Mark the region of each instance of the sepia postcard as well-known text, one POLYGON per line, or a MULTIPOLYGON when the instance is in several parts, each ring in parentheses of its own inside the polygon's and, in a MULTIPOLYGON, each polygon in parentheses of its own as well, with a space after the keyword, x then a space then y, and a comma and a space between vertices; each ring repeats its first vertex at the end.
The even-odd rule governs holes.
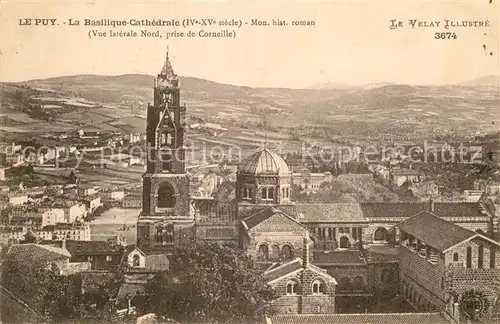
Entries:
POLYGON ((360 324, 425 324, 500 323, 500 6, 498 0, 215 1, 1 0, 0 13, 0 323, 213 323, 302 324, 325 323, 360 324))

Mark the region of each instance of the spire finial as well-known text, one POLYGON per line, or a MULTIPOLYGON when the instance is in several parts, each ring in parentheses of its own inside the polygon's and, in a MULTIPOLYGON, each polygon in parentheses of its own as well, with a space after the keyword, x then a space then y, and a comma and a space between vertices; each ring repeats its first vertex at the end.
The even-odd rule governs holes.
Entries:
POLYGON ((267 130, 265 130, 265 136, 264 145, 264 149, 267 149, 267 130))

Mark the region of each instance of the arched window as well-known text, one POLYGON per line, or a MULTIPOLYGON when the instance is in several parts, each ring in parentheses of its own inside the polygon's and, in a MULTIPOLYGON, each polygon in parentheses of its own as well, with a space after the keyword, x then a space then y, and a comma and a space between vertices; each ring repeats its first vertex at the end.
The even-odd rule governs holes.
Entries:
POLYGON ((349 237, 343 236, 340 239, 339 246, 340 244, 340 248, 350 248, 351 244, 350 246, 350 242, 348 238, 349 237))
POLYGON ((351 285, 353 290, 362 290, 364 287, 364 279, 362 277, 358 276, 352 280, 352 284, 351 285))
POLYGON ((169 132, 166 136, 166 144, 170 146, 171 145, 173 144, 173 138, 171 134, 169 132))
POLYGON ((158 208, 174 208, 175 204, 175 200, 174 191, 171 185, 167 183, 163 183, 159 186, 158 193, 158 202, 157 204, 158 208))
POLYGON ((312 286, 312 293, 315 294, 325 294, 326 292, 326 287, 323 281, 318 279, 317 279, 313 281, 312 286))
POLYGON ((161 135, 161 145, 167 144, 166 143, 166 135, 167 134, 163 133, 161 135))
POLYGON ((267 198, 270 199, 274 199, 274 188, 268 188, 268 193, 267 198))
POLYGON ((472 251, 471 247, 467 247, 466 252, 466 268, 471 268, 472 266, 472 251))
POLYGON ((293 258, 293 251, 291 246, 287 244, 283 246, 282 249, 281 254, 282 252, 282 258, 285 260, 289 260, 293 258))
POLYGON ((297 294, 298 290, 298 287, 297 282, 291 280, 287 282, 286 287, 286 294, 289 295, 293 295, 297 294))
POLYGON ((262 199, 267 199, 267 188, 262 188, 261 191, 261 195, 262 199))
POLYGON ((350 290, 351 288, 351 281, 349 277, 342 277, 339 281, 339 289, 342 290, 350 290))
POLYGON ((459 261, 459 257, 458 253, 454 253, 453 256, 453 260, 454 262, 458 262, 459 261))
POLYGON ((280 254, 280 249, 278 245, 272 245, 271 248, 270 259, 273 260, 279 260, 280 254))
POLYGON ((377 241, 382 241, 386 240, 388 234, 386 229, 382 227, 381 227, 377 229, 374 234, 374 240, 377 241))
POLYGON ((286 188, 286 198, 289 198, 290 196, 290 189, 288 188, 286 188))
POLYGON ((268 246, 264 244, 261 244, 259 248, 258 259, 261 261, 265 261, 269 259, 269 255, 268 246))
POLYGON ((133 262, 132 262, 133 267, 139 267, 140 265, 140 256, 137 254, 136 253, 133 257, 133 262))

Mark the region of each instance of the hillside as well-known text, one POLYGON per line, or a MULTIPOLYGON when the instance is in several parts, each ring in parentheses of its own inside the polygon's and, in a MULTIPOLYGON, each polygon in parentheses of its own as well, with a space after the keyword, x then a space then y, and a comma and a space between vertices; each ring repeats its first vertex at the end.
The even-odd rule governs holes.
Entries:
MULTIPOLYGON (((421 86, 399 85, 383 83, 362 87, 306 89, 253 88, 223 84, 193 77, 181 77, 181 99, 187 104, 189 115, 220 123, 230 128, 250 128, 270 131, 288 129, 287 133, 324 137, 336 139, 354 138, 358 140, 428 138, 439 134, 487 132, 499 124, 499 89, 477 85, 421 86)), ((27 98, 50 94, 51 96, 76 97, 81 101, 87 100, 97 106, 93 108, 78 107, 53 116, 51 129, 89 125, 107 125, 111 122, 122 123, 121 119, 130 120, 133 115, 144 115, 148 102, 152 101, 153 76, 132 74, 117 76, 79 75, 27 81, 22 88, 19 84, 2 84, 2 109, 3 117, 20 120, 18 124, 8 121, 1 130, 14 126, 18 132, 24 123, 31 125, 27 131, 34 131, 34 120, 21 121, 27 98)), ((485 80, 473 81, 482 84, 493 79, 485 76, 485 80)), ((143 120, 134 129, 142 129, 143 120)))

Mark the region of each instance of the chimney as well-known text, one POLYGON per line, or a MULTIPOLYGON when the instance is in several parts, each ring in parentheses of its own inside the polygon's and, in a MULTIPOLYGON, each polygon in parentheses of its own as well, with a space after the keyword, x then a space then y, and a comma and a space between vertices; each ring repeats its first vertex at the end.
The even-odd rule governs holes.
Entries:
POLYGON ((309 262, 309 242, 308 237, 305 237, 303 240, 303 266, 304 268, 308 266, 309 262))
POLYGON ((430 212, 434 212, 434 200, 432 199, 429 200, 430 208, 430 212))

